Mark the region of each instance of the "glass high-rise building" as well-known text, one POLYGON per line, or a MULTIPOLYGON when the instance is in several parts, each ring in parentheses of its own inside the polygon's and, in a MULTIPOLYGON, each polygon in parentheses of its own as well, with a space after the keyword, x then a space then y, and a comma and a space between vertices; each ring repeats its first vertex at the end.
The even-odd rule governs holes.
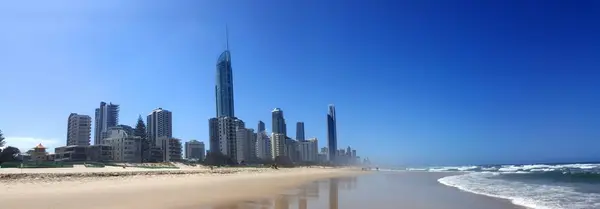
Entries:
POLYGON ((287 136, 286 125, 284 117, 283 112, 280 108, 275 108, 272 112, 272 132, 275 133, 280 133, 285 135, 286 136, 287 136))
POLYGON ((231 55, 227 45, 226 51, 222 52, 217 61, 216 68, 216 84, 215 88, 216 104, 216 117, 235 117, 234 112, 233 78, 231 64, 231 55))
POLYGON ((337 145, 337 134, 336 121, 335 106, 333 105, 329 105, 328 109, 327 122, 327 129, 329 156, 329 161, 335 163, 336 161, 337 145))
POLYGON ((101 102, 100 107, 95 109, 95 121, 94 140, 94 144, 97 145, 102 144, 102 140, 103 140, 109 128, 112 127, 117 126, 119 119, 119 105, 110 103, 101 102))
POLYGON ((304 122, 297 122, 296 127, 296 140, 301 141, 305 141, 305 135, 304 126, 304 122))
POLYGON ((263 121, 259 121, 258 123, 258 127, 257 132, 258 133, 262 132, 266 130, 265 127, 265 123, 263 121))

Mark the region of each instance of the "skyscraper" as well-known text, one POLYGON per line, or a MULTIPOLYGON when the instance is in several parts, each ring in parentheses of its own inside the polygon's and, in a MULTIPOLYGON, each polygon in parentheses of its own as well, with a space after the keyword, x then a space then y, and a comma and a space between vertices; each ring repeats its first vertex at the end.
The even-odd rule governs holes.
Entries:
POLYGON ((66 146, 73 145, 88 146, 90 145, 91 131, 91 117, 87 115, 80 115, 75 113, 71 113, 68 118, 67 141, 66 146))
POLYGON ((237 159, 237 140, 236 133, 237 129, 240 125, 240 120, 235 118, 229 117, 219 117, 217 122, 218 126, 218 137, 219 151, 224 155, 228 156, 232 159, 237 159))
POLYGON ((304 123, 302 122, 297 122, 296 127, 296 140, 301 141, 305 141, 305 140, 304 123))
POLYGON ((219 152, 220 152, 219 131, 219 120, 216 118, 210 118, 209 121, 209 151, 214 153, 219 152))
POLYGON ((147 136, 150 141, 152 146, 160 147, 161 146, 157 140, 157 139, 161 137, 165 137, 172 138, 172 114, 170 111, 162 109, 163 108, 159 108, 152 111, 147 117, 147 132, 148 132, 147 136))
MULTIPOLYGON (((216 104, 216 117, 235 117, 234 112, 233 80, 232 70, 231 65, 231 57, 230 52, 228 46, 228 39, 227 41, 227 46, 225 51, 221 53, 217 61, 216 68, 216 84, 215 88, 216 104)), ((228 36, 227 30, 225 35, 228 36)))
POLYGON ((263 121, 259 121, 258 123, 258 127, 257 132, 258 133, 265 131, 265 123, 263 121))
POLYGON ((102 144, 102 139, 107 136, 108 128, 116 126, 118 124, 119 116, 119 105, 110 103, 100 102, 100 108, 95 108, 95 119, 94 142, 95 145, 102 144))
POLYGON ((280 133, 285 135, 283 136, 287 136, 285 119, 284 118, 283 111, 279 108, 275 108, 272 112, 272 132, 275 133, 280 133))
POLYGON ((263 131, 257 133, 256 147, 256 157, 263 160, 272 159, 271 154, 271 140, 265 131, 263 131))
POLYGON ((277 133, 273 132, 271 138, 271 157, 272 157, 274 161, 277 157, 282 156, 287 156, 286 149, 286 138, 284 134, 280 133, 277 133))
POLYGON ((237 140, 236 145, 237 146, 236 153, 237 159, 236 159, 238 163, 250 161, 255 160, 256 156, 256 135, 253 129, 248 129, 239 127, 236 131, 236 136, 237 140))
POLYGON ((329 157, 329 161, 333 163, 337 162, 336 161, 337 145, 337 136, 336 119, 335 106, 332 104, 328 106, 327 125, 328 145, 329 153, 328 151, 329 157))

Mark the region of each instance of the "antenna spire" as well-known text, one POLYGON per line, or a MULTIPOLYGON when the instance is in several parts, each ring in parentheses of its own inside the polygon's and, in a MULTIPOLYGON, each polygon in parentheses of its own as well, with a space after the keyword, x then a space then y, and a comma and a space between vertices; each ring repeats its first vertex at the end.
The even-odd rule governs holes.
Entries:
POLYGON ((228 27, 226 23, 226 50, 229 50, 229 46, 228 39, 229 38, 228 31, 228 27))

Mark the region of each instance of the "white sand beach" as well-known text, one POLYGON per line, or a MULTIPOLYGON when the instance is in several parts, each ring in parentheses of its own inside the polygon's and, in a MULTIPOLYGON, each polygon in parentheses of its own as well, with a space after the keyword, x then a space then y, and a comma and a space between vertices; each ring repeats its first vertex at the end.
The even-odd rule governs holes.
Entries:
POLYGON ((0 169, 0 204, 7 208, 59 208, 64 209, 87 208, 109 208, 113 209, 128 208, 160 209, 175 208, 196 208, 203 205, 221 204, 231 202, 255 199, 272 195, 280 191, 313 181, 318 179, 359 174, 364 172, 351 169, 309 168, 293 168, 276 170, 267 168, 217 168, 213 170, 204 167, 198 168, 166 169, 120 168, 116 167, 92 168, 77 167, 75 168, 24 169, 0 169), (112 174, 107 176, 102 174, 112 174))

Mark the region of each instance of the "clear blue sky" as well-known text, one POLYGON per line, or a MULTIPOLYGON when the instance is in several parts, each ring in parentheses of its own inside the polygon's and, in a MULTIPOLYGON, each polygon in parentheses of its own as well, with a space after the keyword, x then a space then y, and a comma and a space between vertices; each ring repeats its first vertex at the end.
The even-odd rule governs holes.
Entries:
POLYGON ((173 111, 173 135, 184 140, 196 139, 208 142, 208 118, 215 116, 214 88, 216 59, 225 47, 225 24, 229 25, 234 79, 236 115, 254 129, 259 119, 265 121, 270 131, 272 108, 283 108, 291 136, 295 134, 295 121, 305 121, 306 136, 319 138, 321 147, 326 145, 326 116, 328 103, 337 107, 339 147, 354 146, 361 155, 400 164, 424 164, 518 163, 538 161, 600 160, 600 2, 596 1, 330 1, 182 1, 114 0, 92 1, 68 0, 46 1, 5 1, 0 8, 0 125, 9 143, 24 149, 41 142, 51 147, 63 145, 66 139, 67 117, 72 112, 92 116, 100 101, 121 104, 120 123, 134 125, 139 114, 144 116, 158 106, 173 111))

